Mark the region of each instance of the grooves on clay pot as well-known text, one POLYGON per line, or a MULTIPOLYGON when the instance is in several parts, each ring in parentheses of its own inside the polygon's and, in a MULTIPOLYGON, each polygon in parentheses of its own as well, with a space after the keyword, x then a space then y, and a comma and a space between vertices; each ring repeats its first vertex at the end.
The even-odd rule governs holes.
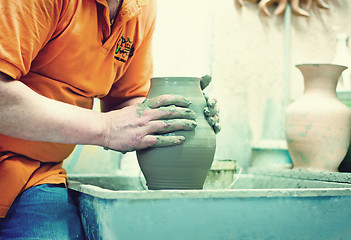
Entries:
POLYGON ((172 94, 181 95, 187 98, 192 102, 189 108, 195 111, 197 116, 196 120, 197 126, 194 131, 178 131, 173 134, 185 136, 186 140, 183 144, 177 146, 154 148, 150 148, 136 151, 139 165, 145 177, 148 189, 158 190, 159 189, 202 189, 205 179, 212 164, 216 146, 216 138, 214 132, 207 122, 204 116, 203 111, 206 106, 206 102, 203 96, 200 86, 200 78, 190 77, 166 77, 162 78, 151 78, 151 86, 147 97, 150 98, 165 94, 172 94))

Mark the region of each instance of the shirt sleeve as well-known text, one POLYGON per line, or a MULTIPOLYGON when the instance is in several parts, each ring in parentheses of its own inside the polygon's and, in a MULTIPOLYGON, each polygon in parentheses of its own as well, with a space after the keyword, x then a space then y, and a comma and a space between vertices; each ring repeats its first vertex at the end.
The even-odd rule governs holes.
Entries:
POLYGON ((120 104, 129 99, 137 97, 145 97, 149 91, 150 85, 150 79, 153 74, 153 67, 152 44, 152 40, 153 34, 155 27, 155 20, 154 18, 150 30, 142 41, 141 45, 135 52, 132 60, 127 69, 120 79, 118 79, 111 89, 107 96, 101 99, 104 105, 109 106, 116 106, 120 104))
POLYGON ((0 0, 0 71, 15 79, 19 79, 22 76, 28 73, 31 66, 31 63, 41 49, 50 39, 55 30, 63 4, 62 0, 51 1, 45 0, 0 0))

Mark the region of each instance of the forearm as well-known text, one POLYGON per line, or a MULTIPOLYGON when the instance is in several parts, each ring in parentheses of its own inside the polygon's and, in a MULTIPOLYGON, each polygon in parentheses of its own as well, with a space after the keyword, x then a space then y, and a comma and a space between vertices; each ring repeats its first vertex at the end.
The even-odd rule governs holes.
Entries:
POLYGON ((86 144, 103 145, 104 138, 103 133, 103 121, 101 113, 56 101, 42 96, 36 93, 19 81, 9 80, 7 76, 0 73, 0 133, 5 135, 28 140, 52 142, 72 144, 86 144))
POLYGON ((169 95, 164 95, 140 104, 145 98, 133 98, 116 107, 121 109, 104 113, 81 108, 47 98, 36 93, 21 82, 7 79, 0 72, 0 133, 9 136, 30 140, 74 144, 81 144, 98 145, 121 151, 129 151, 151 147, 170 146, 180 144, 186 139, 182 136, 161 136, 156 133, 166 133, 181 130, 193 130, 196 126, 195 118, 197 114, 188 108, 190 102, 181 96, 169 95))

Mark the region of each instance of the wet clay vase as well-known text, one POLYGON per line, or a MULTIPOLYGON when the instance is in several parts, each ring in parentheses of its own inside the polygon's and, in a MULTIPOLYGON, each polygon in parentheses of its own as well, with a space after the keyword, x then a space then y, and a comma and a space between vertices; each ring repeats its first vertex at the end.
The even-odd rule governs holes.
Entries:
POLYGON ((295 169, 303 169, 318 171, 337 171, 339 164, 341 163, 347 152, 350 142, 351 124, 350 126, 351 111, 348 107, 338 100, 336 96, 336 85, 342 71, 346 69, 345 66, 330 64, 303 64, 295 66, 301 71, 304 78, 304 82, 305 90, 303 95, 287 107, 286 112, 286 135, 289 153, 291 157, 295 169))
POLYGON ((184 143, 177 146, 154 148, 150 148, 137 151, 138 162, 145 177, 147 186, 149 190, 170 189, 202 189, 209 170, 212 164, 216 146, 216 141, 214 132, 205 119, 203 111, 206 106, 206 102, 203 96, 200 86, 200 79, 191 77, 167 77, 163 78, 151 78, 151 86, 147 97, 150 98, 166 94, 170 94, 181 95, 187 98, 192 102, 189 108, 195 111, 197 116, 196 118, 197 126, 194 131, 177 131, 171 134, 184 136, 186 139, 184 143))

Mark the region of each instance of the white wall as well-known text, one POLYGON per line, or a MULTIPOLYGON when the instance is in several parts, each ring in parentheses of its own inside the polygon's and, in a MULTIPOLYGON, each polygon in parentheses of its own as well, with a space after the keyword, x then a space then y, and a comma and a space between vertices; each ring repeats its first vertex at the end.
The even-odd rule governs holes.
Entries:
POLYGON ((302 94, 303 88, 303 81, 301 75, 294 65, 299 63, 314 62, 331 62, 335 53, 335 40, 333 26, 338 25, 340 31, 350 32, 347 24, 350 20, 350 8, 351 2, 347 0, 328 1, 332 9, 326 10, 318 8, 314 5, 309 18, 292 15, 291 30, 290 58, 286 58, 290 61, 288 68, 288 93, 285 92, 286 86, 286 79, 284 65, 285 61, 284 17, 280 16, 265 17, 260 14, 256 5, 248 2, 240 9, 236 7, 233 0, 215 1, 214 48, 213 80, 215 84, 215 89, 214 93, 218 98, 221 107, 223 131, 218 135, 218 144, 216 158, 221 159, 229 158, 238 160, 243 167, 249 166, 251 162, 251 144, 268 134, 278 138, 284 137, 284 99, 287 94, 289 98, 294 99, 302 94))
POLYGON ((212 73, 213 35, 213 0, 180 0, 176 1, 172 0, 158 0, 158 9, 157 22, 154 37, 154 48, 155 77, 166 76, 185 76, 200 77, 204 75, 212 73))

